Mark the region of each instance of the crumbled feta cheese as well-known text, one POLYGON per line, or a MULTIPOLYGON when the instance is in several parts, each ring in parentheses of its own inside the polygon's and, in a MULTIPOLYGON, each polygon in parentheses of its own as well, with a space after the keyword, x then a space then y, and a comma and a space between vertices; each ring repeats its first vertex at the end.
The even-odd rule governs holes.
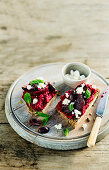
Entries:
POLYGON ((65 98, 62 103, 62 104, 67 105, 70 103, 70 100, 69 100, 65 98))
POLYGON ((82 94, 83 90, 83 87, 78 87, 76 90, 77 94, 82 94))
POLYGON ((59 130, 62 128, 62 124, 56 124, 54 127, 59 130))
POLYGON ((31 85, 27 85, 27 89, 30 90, 31 89, 31 85))
POLYGON ((87 126, 87 124, 82 124, 82 128, 85 130, 87 126))
POLYGON ((92 88, 96 89, 96 85, 92 85, 92 88))
POLYGON ((80 81, 81 80, 85 79, 85 75, 81 75, 80 77, 80 81))
POLYGON ((33 99, 33 104, 36 104, 38 101, 38 99, 36 98, 33 99))
POLYGON ((69 103, 72 104, 74 104, 74 102, 69 103))
POLYGON ((74 75, 74 71, 72 70, 70 70, 70 74, 73 75, 74 75))
POLYGON ((73 71, 75 70, 70 70, 70 73, 69 74, 65 74, 65 77, 69 79, 77 80, 81 80, 85 79, 85 75, 80 75, 80 72, 77 70, 73 71))
POLYGON ((66 98, 70 97, 69 96, 69 94, 67 93, 65 93, 66 98))
POLYGON ((79 71, 77 70, 75 71, 74 72, 74 76, 75 78, 79 79, 80 75, 79 71))
POLYGON ((81 112, 76 109, 74 109, 74 111, 76 118, 80 118, 81 112))
POLYGON ((37 87, 40 88, 45 88, 46 86, 47 85, 43 83, 39 83, 37 87))
POLYGON ((74 114, 73 110, 72 112, 72 116, 74 114))
POLYGON ((84 83, 80 85, 83 87, 86 85, 84 83))
POLYGON ((76 117, 77 119, 80 118, 77 114, 76 117))

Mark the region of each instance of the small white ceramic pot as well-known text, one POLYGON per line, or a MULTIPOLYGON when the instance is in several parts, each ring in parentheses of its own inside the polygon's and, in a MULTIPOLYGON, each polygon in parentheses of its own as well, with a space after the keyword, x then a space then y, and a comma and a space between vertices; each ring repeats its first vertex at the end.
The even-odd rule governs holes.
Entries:
POLYGON ((82 63, 76 62, 72 62, 74 63, 69 63, 65 65, 62 69, 62 75, 64 82, 64 83, 73 88, 75 88, 79 85, 83 83, 86 83, 89 78, 90 78, 91 72, 90 68, 86 65, 82 63), (84 75, 86 77, 84 79, 80 80, 76 80, 69 78, 66 76, 64 75, 69 74, 70 74, 71 69, 72 70, 74 71, 78 70, 80 74, 80 75, 84 75))

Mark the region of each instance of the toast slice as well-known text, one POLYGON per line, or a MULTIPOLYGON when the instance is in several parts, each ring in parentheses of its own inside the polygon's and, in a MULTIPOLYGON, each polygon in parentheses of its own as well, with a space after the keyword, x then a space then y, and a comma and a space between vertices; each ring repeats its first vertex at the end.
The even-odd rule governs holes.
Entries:
POLYGON ((57 95, 57 91, 54 86, 49 83, 50 82, 45 82, 45 81, 41 79, 38 79, 30 81, 28 85, 22 87, 23 91, 23 93, 22 97, 24 101, 25 101, 27 106, 28 112, 32 114, 37 115, 37 112, 41 112, 46 113, 46 112, 48 108, 52 103, 55 99, 57 95))
POLYGON ((66 119, 67 123, 71 125, 75 128, 77 127, 80 122, 84 121, 84 120, 86 117, 89 110, 96 100, 100 92, 100 90, 94 87, 92 86, 94 85, 84 84, 80 84, 76 89, 67 91, 64 95, 61 96, 61 101, 59 101, 56 107, 57 110, 60 115, 65 119, 66 119))

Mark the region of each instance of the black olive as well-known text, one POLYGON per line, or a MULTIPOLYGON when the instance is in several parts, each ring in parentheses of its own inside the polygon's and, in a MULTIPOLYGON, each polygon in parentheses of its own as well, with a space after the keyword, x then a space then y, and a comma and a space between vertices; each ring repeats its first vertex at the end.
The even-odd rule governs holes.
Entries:
POLYGON ((29 123, 36 126, 40 126, 41 125, 41 121, 37 121, 39 120, 32 118, 34 119, 32 119, 28 122, 31 122, 29 123))
POLYGON ((38 131, 39 133, 44 134, 49 132, 49 128, 47 127, 43 127, 45 126, 41 127, 38 129, 38 131))

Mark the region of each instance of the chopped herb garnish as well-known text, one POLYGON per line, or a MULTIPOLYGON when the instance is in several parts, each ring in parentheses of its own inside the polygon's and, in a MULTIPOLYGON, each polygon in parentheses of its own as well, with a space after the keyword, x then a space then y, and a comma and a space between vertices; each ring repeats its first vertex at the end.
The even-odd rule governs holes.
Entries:
POLYGON ((44 118, 43 121, 43 125, 45 126, 49 119, 50 118, 44 118))
POLYGON ((63 130, 63 132, 65 135, 66 136, 67 136, 69 132, 69 128, 67 128, 63 130))
POLYGON ((51 116, 49 115, 41 112, 37 112, 37 115, 41 117, 47 117, 47 118, 51 116))
POLYGON ((85 93, 86 99, 89 99, 91 94, 91 92, 87 89, 85 93))
POLYGON ((72 111, 73 109, 74 108, 72 102, 69 106, 69 110, 72 111))
POLYGON ((29 93, 25 93, 24 95, 24 99, 27 104, 29 104, 30 107, 31 99, 31 95, 29 93))
POLYGON ((32 85, 42 83, 44 83, 44 80, 37 79, 35 80, 30 81, 31 86, 32 85))
POLYGON ((37 115, 41 117, 44 117, 43 122, 42 120, 43 124, 43 125, 47 125, 46 124, 48 121, 50 117, 50 115, 40 112, 37 112, 37 115))

